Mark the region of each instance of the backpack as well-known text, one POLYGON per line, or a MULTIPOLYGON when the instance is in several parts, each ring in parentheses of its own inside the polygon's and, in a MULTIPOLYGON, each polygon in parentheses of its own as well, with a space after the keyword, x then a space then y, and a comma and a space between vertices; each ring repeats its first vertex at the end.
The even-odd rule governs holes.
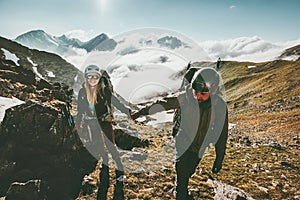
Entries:
POLYGON ((112 119, 111 101, 111 98, 113 94, 113 86, 109 75, 105 70, 101 70, 101 76, 99 80, 100 87, 99 92, 101 97, 104 99, 105 103, 104 103, 107 108, 108 112, 103 116, 100 117, 100 120, 105 121, 111 121, 112 119))

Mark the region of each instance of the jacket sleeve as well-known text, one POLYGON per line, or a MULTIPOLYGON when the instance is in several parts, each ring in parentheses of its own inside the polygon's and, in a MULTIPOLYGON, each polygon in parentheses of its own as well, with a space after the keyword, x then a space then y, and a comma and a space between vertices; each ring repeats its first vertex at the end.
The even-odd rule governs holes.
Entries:
POLYGON ((120 111, 130 117, 130 108, 125 105, 117 98, 115 94, 112 94, 111 101, 112 105, 118 109, 120 111))
POLYGON ((226 108, 226 111, 224 123, 222 131, 220 136, 215 146, 216 156, 215 163, 217 163, 221 165, 223 161, 225 154, 226 150, 226 146, 228 135, 228 112, 226 108))
POLYGON ((139 110, 133 114, 133 119, 139 118, 141 116, 152 114, 168 110, 175 109, 180 107, 180 99, 182 99, 185 95, 185 93, 179 93, 168 97, 166 97, 160 100, 155 101, 157 102, 152 102, 147 104, 139 110), (149 113, 150 111, 151 109, 151 113, 149 113))
POLYGON ((77 107, 77 111, 79 112, 77 112, 76 125, 80 125, 82 123, 83 117, 85 110, 85 95, 84 96, 85 91, 82 89, 80 89, 78 96, 77 107))

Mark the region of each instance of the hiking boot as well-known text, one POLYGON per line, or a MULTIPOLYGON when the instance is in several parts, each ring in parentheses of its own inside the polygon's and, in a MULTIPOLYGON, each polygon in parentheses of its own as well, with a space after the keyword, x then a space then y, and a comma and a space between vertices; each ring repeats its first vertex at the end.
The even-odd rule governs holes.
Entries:
POLYGON ((116 182, 114 190, 114 195, 113 200, 124 200, 124 172, 122 171, 116 170, 116 182))
POLYGON ((186 199, 187 200, 194 200, 193 195, 188 195, 186 199))
POLYGON ((98 186, 97 199, 98 200, 106 200, 107 198, 107 194, 109 186, 109 167, 103 164, 102 165, 102 166, 100 174, 100 182, 98 186))

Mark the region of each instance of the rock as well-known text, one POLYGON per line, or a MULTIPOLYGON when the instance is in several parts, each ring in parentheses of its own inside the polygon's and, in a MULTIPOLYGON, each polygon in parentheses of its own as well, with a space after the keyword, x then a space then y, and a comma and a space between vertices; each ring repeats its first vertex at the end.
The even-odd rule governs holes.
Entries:
POLYGON ((5 168, 7 172, 4 174, 0 173, 0 196, 4 196, 11 183, 16 182, 24 182, 29 180, 33 180, 37 178, 41 181, 47 183, 49 189, 42 191, 50 199, 75 199, 78 195, 80 190, 83 177, 93 171, 96 165, 97 161, 83 146, 77 133, 72 131, 68 126, 66 113, 62 114, 62 110, 66 105, 65 103, 56 101, 51 103, 51 106, 31 101, 27 101, 26 103, 6 110, 5 116, 0 128, 0 152, 8 152, 6 153, 0 153, 0 160, 9 163, 16 162, 15 167, 4 167, 1 161, 0 165, 0 169, 5 168))
POLYGON ((82 195, 89 195, 93 193, 97 188, 95 182, 95 180, 91 177, 86 175, 83 179, 82 183, 81 192, 82 190, 82 195))
MULTIPOLYGON (((284 161, 283 160, 280 164, 284 167, 287 167, 293 169, 298 169, 300 168, 288 162, 284 161)), ((286 178, 286 177, 285 176, 285 178, 286 178)))
POLYGON ((124 150, 130 150, 135 147, 148 147, 149 145, 149 140, 144 140, 137 137, 136 134, 132 133, 132 130, 127 129, 118 127, 114 129, 115 134, 115 138, 117 146, 124 150))
POLYGON ((269 190, 267 188, 260 186, 258 186, 258 189, 262 191, 267 194, 269 193, 269 190))
POLYGON ((213 186, 215 194, 214 199, 216 200, 223 199, 242 200, 254 200, 251 196, 244 191, 236 187, 234 187, 230 185, 222 183, 216 180, 207 179, 209 180, 207 182, 213 186))

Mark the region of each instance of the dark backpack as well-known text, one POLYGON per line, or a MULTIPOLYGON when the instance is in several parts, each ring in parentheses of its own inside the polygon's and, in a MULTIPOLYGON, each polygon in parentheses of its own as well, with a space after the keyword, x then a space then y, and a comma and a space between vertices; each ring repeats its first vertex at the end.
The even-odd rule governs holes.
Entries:
POLYGON ((100 120, 107 120, 107 116, 112 116, 111 103, 111 98, 113 94, 113 86, 111 82, 109 74, 104 70, 101 70, 101 74, 102 74, 99 81, 100 86, 99 91, 100 95, 103 99, 105 103, 104 103, 107 108, 108 112, 103 116, 102 116, 100 120))

